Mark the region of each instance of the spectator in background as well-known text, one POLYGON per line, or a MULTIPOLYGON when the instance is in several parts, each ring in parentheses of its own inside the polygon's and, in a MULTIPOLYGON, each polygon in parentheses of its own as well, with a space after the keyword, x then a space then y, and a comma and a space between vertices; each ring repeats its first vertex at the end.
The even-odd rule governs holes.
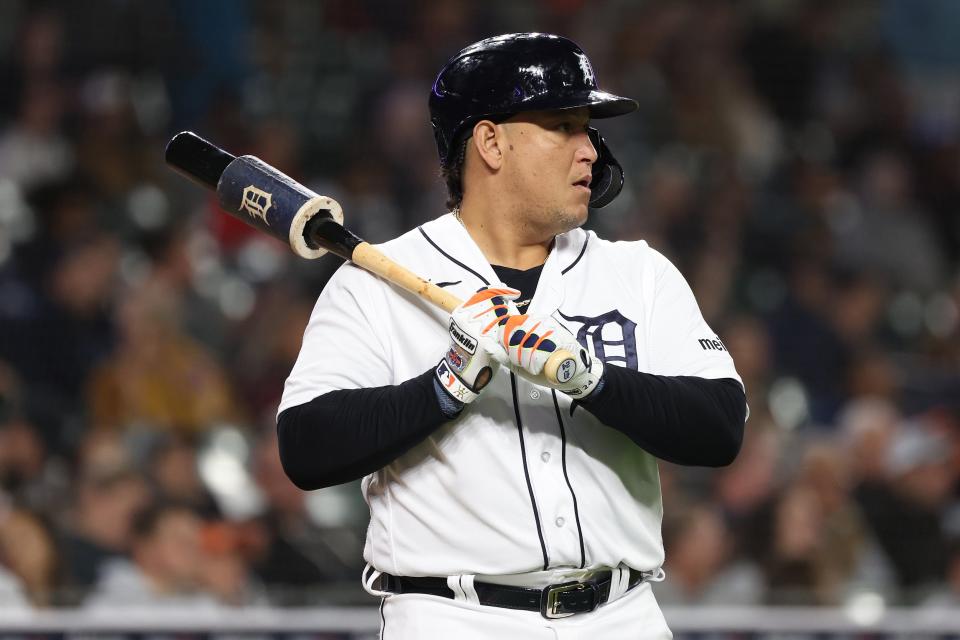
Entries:
POLYGON ((768 391, 774 375, 769 332, 766 326, 758 318, 741 315, 726 320, 717 334, 724 336, 724 343, 737 364, 739 374, 750 393, 751 415, 756 416, 765 415, 768 391))
POLYGON ((92 592, 83 605, 94 610, 111 611, 119 607, 159 609, 179 612, 211 610, 218 607, 216 599, 202 589, 201 579, 205 554, 201 543, 202 521, 189 509, 178 505, 160 504, 141 511, 135 518, 130 559, 114 560, 106 566, 92 592))
POLYGON ((720 512, 705 504, 694 504, 672 510, 673 515, 664 522, 664 543, 668 559, 665 568, 669 579, 654 586, 657 601, 664 605, 738 605, 743 606, 759 604, 762 599, 763 585, 761 577, 754 566, 746 562, 733 560, 734 542, 720 512))
MULTIPOLYGON (((290 483, 281 465, 275 430, 271 428, 264 433, 256 448, 254 464, 254 477, 267 499, 269 511, 260 518, 265 536, 253 565, 259 577, 268 588, 272 601, 284 605, 305 605, 324 600, 328 602, 365 602, 366 595, 355 578, 363 568, 359 561, 363 536, 360 523, 348 521, 325 527, 318 526, 307 511, 306 494, 290 483)), ((346 485, 342 488, 356 500, 358 496, 355 485, 346 485)))
POLYGON ((821 533, 823 525, 823 511, 813 490, 796 483, 787 486, 777 500, 769 505, 769 538, 762 547, 761 566, 765 579, 766 587, 765 604, 780 605, 809 605, 827 604, 823 588, 824 577, 820 571, 819 554, 823 550, 821 533))
POLYGON ((852 592, 865 589, 889 595, 894 592, 892 571, 877 545, 852 495, 852 474, 842 452, 831 439, 818 439, 805 447, 796 476, 797 484, 811 489, 817 500, 822 519, 815 561, 817 578, 816 592, 820 604, 841 605, 852 592))
POLYGON ((119 256, 117 237, 98 232, 90 236, 76 238, 63 248, 45 279, 44 287, 35 297, 7 315, 0 315, 0 357, 6 359, 22 378, 26 401, 36 409, 45 442, 57 451, 74 443, 80 428, 79 421, 83 411, 83 385, 90 370, 108 353, 113 341, 113 329, 109 317, 109 307, 119 256))
POLYGON ((234 355, 235 375, 241 397, 250 415, 257 417, 267 416, 272 427, 285 379, 299 352, 302 336, 302 329, 308 321, 314 302, 296 289, 285 284, 280 284, 265 289, 261 295, 259 304, 242 328, 244 339, 234 355))
MULTIPOLYGON (((27 611, 31 609, 31 604, 24 591, 24 587, 20 578, 7 567, 5 558, 0 557, 0 614, 15 612, 27 611)), ((0 518, 4 517, 0 514, 0 518)))
POLYGON ((865 156, 860 169, 859 202, 836 226, 837 258, 857 269, 868 270, 896 287, 923 292, 934 291, 943 281, 945 261, 942 246, 932 232, 928 214, 913 199, 913 177, 907 158, 891 149, 884 149, 865 156))
MULTIPOLYGON (((26 292, 36 297, 49 295, 43 279, 48 277, 57 263, 71 247, 95 237, 103 232, 100 195, 88 181, 79 174, 74 173, 61 179, 46 181, 25 192, 27 206, 37 226, 25 239, 24 243, 17 247, 14 264, 20 283, 34 289, 26 292)), ((15 306, 10 311, 17 311, 15 306)))
POLYGON ((149 496, 144 478, 135 471, 119 440, 103 432, 87 436, 82 446, 75 502, 67 517, 62 542, 66 579, 70 589, 68 599, 75 604, 85 591, 98 581, 102 568, 111 560, 123 557, 130 552, 134 515, 148 505, 149 496))
POLYGON ((204 555, 200 581, 205 590, 212 594, 222 604, 230 606, 267 605, 265 589, 251 570, 246 552, 243 527, 221 521, 208 523, 204 528, 201 536, 204 555))
POLYGON ((63 87, 52 79, 27 79, 27 84, 22 93, 18 119, 0 134, 0 178, 9 179, 24 189, 29 189, 43 181, 63 178, 73 169, 75 149, 61 132, 60 123, 64 109, 63 87))
POLYGON ((915 421, 904 424, 892 442, 887 459, 887 483, 863 485, 859 492, 859 501, 867 520, 876 534, 880 545, 891 561, 904 602, 917 604, 945 579, 948 562, 947 543, 943 519, 957 479, 957 470, 950 465, 950 443, 948 439, 921 422, 915 421))
POLYGON ((4 495, 13 497, 22 502, 39 507, 46 497, 44 474, 47 461, 45 446, 35 428, 15 407, 4 407, 0 399, 0 496, 4 495))
POLYGON ((752 428, 746 430, 741 452, 734 463, 717 474, 714 485, 714 496, 723 512, 728 523, 736 546, 735 553, 737 557, 756 561, 768 533, 761 524, 766 506, 770 503, 782 480, 783 467, 784 437, 770 422, 761 421, 756 414, 751 419, 752 428))
POLYGON ((839 438, 850 475, 855 494, 865 487, 869 490, 872 486, 885 484, 888 477, 888 460, 890 447, 903 416, 889 398, 870 396, 862 396, 849 401, 840 414, 838 424, 839 438))
POLYGON ((6 563, 10 572, 17 576, 24 594, 33 607, 47 607, 59 603, 55 599, 59 592, 60 580, 60 562, 50 526, 36 513, 22 509, 15 508, 0 513, 0 564, 6 563))
POLYGON ((196 444, 194 440, 168 433, 151 434, 152 444, 148 446, 147 458, 148 476, 152 483, 156 499, 162 502, 175 503, 190 507, 194 512, 208 518, 219 515, 219 511, 213 498, 204 485, 199 475, 196 444))
POLYGON ((177 299, 174 291, 158 282, 155 286, 130 289, 121 296, 117 311, 120 340, 116 350, 91 374, 88 396, 92 422, 99 428, 125 430, 136 427, 165 431, 186 436, 198 434, 220 421, 235 421, 238 407, 225 371, 211 352, 182 332, 179 326, 177 299))
POLYGON ((921 606, 932 609, 951 610, 955 611, 960 609, 960 538, 954 538, 948 543, 947 552, 946 579, 945 583, 931 593, 921 602, 921 606))
POLYGON ((845 377, 851 355, 847 346, 832 324, 830 317, 835 300, 832 279, 828 268, 811 255, 800 255, 793 263, 789 279, 789 292, 787 298, 771 317, 769 324, 774 356, 780 371, 796 377, 803 384, 808 395, 812 422, 819 424, 831 424, 833 416, 842 403, 845 377))
POLYGON ((149 261, 148 269, 141 282, 136 283, 136 287, 168 292, 172 306, 176 308, 178 321, 187 335, 221 355, 227 350, 225 344, 229 337, 223 329, 224 317, 213 300, 198 293, 197 288, 196 260, 191 254, 190 244, 194 231, 185 221, 170 219, 174 216, 168 200, 158 200, 154 211, 157 227, 141 228, 137 230, 137 245, 149 261))
MULTIPOLYGON (((133 101, 134 79, 127 73, 114 67, 98 69, 83 77, 78 93, 78 109, 75 114, 80 120, 75 142, 78 169, 90 178, 106 202, 116 210, 126 198, 148 175, 156 152, 143 135, 133 101)), ((117 219, 115 225, 123 222, 117 219)))
MULTIPOLYGON (((5 116, 16 115, 16 98, 28 80, 58 80, 63 66, 64 23, 62 15, 53 7, 40 5, 35 9, 24 13, 14 36, 10 52, 0 63, 0 78, 5 86, 12 90, 5 91, 0 99, 0 112, 5 116)), ((21 17, 15 7, 12 16, 21 17)))

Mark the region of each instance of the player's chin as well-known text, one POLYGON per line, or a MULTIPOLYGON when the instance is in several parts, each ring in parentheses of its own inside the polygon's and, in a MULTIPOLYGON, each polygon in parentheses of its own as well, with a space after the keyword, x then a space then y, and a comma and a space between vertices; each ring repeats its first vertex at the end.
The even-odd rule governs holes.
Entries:
POLYGON ((563 212, 559 221, 562 228, 558 231, 562 233, 582 226, 588 220, 589 210, 587 204, 575 204, 567 207, 563 212))
POLYGON ((581 196, 577 198, 575 203, 571 208, 572 217, 577 220, 577 227, 585 223, 589 215, 589 192, 588 190, 585 197, 581 196))

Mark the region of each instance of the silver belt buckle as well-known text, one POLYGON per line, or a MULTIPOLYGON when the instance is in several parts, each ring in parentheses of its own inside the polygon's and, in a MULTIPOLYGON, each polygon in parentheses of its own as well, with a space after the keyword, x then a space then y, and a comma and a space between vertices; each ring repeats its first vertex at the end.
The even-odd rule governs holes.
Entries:
POLYGON ((599 606, 599 595, 595 584, 574 581, 546 587, 542 590, 541 603, 541 613, 544 618, 551 619, 565 618, 575 614, 593 611, 599 606), (581 610, 567 611, 561 611, 562 604, 560 600, 560 595, 572 592, 589 592, 589 605, 581 610))

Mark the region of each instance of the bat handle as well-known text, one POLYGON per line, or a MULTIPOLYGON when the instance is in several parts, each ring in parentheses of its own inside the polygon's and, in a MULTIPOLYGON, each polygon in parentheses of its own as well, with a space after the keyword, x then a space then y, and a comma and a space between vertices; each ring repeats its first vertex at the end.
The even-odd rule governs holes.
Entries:
POLYGON ((426 280, 400 265, 366 242, 360 242, 353 250, 350 259, 355 264, 420 297, 450 313, 463 302, 456 296, 426 280))
POLYGON ((543 371, 545 376, 550 383, 567 382, 572 378, 578 367, 576 357, 568 351, 563 349, 558 349, 550 356, 544 365, 543 371))
MULTIPOLYGON (((350 260, 357 265, 424 299, 449 313, 462 304, 462 300, 444 289, 420 277, 392 260, 366 242, 360 242, 353 250, 350 260)), ((544 367, 544 373, 548 381, 555 383, 568 381, 577 370, 577 361, 573 354, 563 349, 554 352, 548 359, 544 367)))

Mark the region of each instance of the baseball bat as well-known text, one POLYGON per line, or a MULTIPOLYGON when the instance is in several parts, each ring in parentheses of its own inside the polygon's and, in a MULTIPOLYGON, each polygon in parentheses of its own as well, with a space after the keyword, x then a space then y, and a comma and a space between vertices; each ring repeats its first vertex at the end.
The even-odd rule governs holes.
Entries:
MULTIPOLYGON (((310 259, 318 258, 328 251, 365 269, 447 311, 451 312, 462 303, 460 299, 395 262, 344 227, 341 205, 331 198, 317 194, 258 158, 248 155, 236 157, 190 131, 184 131, 174 136, 166 146, 165 161, 175 170, 201 186, 216 191, 221 209, 242 221, 288 244, 297 255, 310 259)), ((567 382, 576 371, 576 361, 571 353, 558 349, 545 364, 544 373, 551 382, 567 382)))

